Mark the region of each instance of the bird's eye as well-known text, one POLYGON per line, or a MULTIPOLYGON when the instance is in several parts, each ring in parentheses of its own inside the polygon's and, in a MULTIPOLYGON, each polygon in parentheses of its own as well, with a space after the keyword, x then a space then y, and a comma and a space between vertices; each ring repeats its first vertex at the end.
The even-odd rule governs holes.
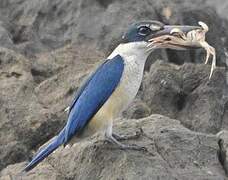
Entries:
POLYGON ((150 28, 146 27, 140 27, 138 30, 138 34, 141 35, 145 36, 149 34, 150 34, 151 30, 150 28))

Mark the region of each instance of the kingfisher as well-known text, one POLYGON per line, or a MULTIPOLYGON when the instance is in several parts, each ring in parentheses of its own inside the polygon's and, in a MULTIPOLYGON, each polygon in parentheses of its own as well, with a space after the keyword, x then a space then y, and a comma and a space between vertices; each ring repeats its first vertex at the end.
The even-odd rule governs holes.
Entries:
POLYGON ((109 141, 115 144, 122 149, 129 149, 140 150, 142 147, 135 145, 130 145, 122 144, 112 130, 114 120, 118 118, 134 99, 139 89, 143 76, 144 66, 147 58, 154 49, 161 48, 168 48, 180 50, 183 50, 195 48, 192 44, 178 42, 168 37, 173 36, 177 36, 174 30, 178 28, 182 32, 187 34, 189 32, 201 28, 198 26, 188 26, 166 25, 161 22, 148 20, 135 23, 136 24, 131 25, 121 38, 121 42, 110 54, 82 84, 78 90, 70 106, 69 105, 68 119, 65 125, 58 135, 53 138, 47 145, 39 150, 23 170, 24 172, 28 172, 55 150, 63 144, 64 147, 74 139, 77 141, 85 137, 88 137, 98 133, 104 137, 109 141), (157 41, 153 43, 153 38, 162 37, 167 37, 162 43, 157 41))

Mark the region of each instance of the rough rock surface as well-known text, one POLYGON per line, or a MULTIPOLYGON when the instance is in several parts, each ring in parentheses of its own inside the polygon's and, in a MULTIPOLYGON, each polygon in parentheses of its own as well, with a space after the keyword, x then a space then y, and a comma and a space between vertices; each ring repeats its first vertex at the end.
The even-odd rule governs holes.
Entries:
MULTIPOLYGON (((225 59, 224 48, 228 48, 227 34, 228 20, 228 16, 226 12, 227 2, 222 2, 222 9, 217 1, 207 0, 201 0, 197 1, 193 0, 171 0, 173 1, 165 0, 158 1, 156 0, 147 0, 143 1, 131 0, 127 1, 111 0, 80 0, 76 1, 68 0, 2 0, 0 3, 0 18, 4 23, 0 24, 3 34, 6 34, 1 42, 4 46, 8 46, 13 43, 11 47, 27 55, 32 55, 39 52, 47 52, 53 49, 61 47, 68 43, 93 45, 102 51, 109 52, 116 43, 117 39, 128 26, 130 24, 138 20, 147 19, 156 19, 168 24, 197 24, 198 21, 204 21, 209 25, 210 31, 208 34, 208 41, 214 45, 218 53, 219 64, 225 64, 225 59)), ((184 62, 201 62, 198 57, 203 54, 202 51, 179 52, 168 50, 161 53, 158 50, 157 56, 166 60, 181 64, 184 62)), ((151 56, 151 59, 156 60, 155 58, 151 56)))
POLYGON ((0 95, 1 93, 0 99, 1 107, 0 112, 1 122, 0 120, 1 130, 0 137, 1 143, 0 147, 1 151, 0 156, 0 168, 2 168, 9 164, 25 160, 32 153, 29 150, 41 145, 51 137, 56 134, 65 121, 66 117, 64 110, 71 101, 73 95, 79 85, 81 80, 91 65, 87 61, 94 62, 91 58, 95 53, 97 58, 102 58, 102 54, 91 50, 90 54, 82 48, 73 49, 70 47, 65 47, 47 55, 43 54, 37 57, 37 61, 33 62, 27 59, 23 56, 5 48, 0 49, 1 66, 0 73, 0 95), (84 50, 85 51, 84 56, 80 57, 84 50), (80 56, 78 55, 80 51, 80 56))
MULTIPOLYGON (((24 179, 48 179, 52 180, 59 179, 133 179, 161 179, 166 180, 177 179, 184 180, 182 179, 191 180, 193 176, 195 180, 200 180, 204 179, 211 180, 216 180, 225 179, 225 176, 217 159, 216 152, 217 139, 215 135, 210 135, 194 132, 187 129, 182 126, 179 121, 175 120, 159 115, 153 115, 143 119, 133 120, 128 120, 124 119, 119 121, 116 125, 115 130, 120 134, 126 136, 130 136, 141 129, 143 133, 136 139, 127 141, 123 143, 137 143, 138 145, 146 147, 149 151, 124 151, 103 141, 97 141, 97 138, 92 138, 76 144, 69 148, 59 149, 51 156, 36 168, 26 175, 17 175, 18 179, 20 176, 24 179), (191 148, 188 147, 191 143, 191 148)), ((17 174, 24 163, 9 166, 1 172, 2 179, 6 179, 17 174)))
POLYGON ((66 114, 64 110, 70 103, 80 83, 93 68, 115 47, 122 32, 133 22, 144 19, 153 19, 162 21, 167 24, 186 24, 195 25, 200 20, 206 22, 210 28, 207 38, 209 43, 215 47, 217 51, 218 68, 209 82, 208 78, 210 67, 202 64, 205 54, 204 50, 178 52, 169 50, 156 50, 148 59, 145 69, 145 75, 142 85, 135 101, 123 115, 125 119, 120 120, 114 129, 122 134, 130 135, 142 127, 144 133, 138 139, 130 140, 123 143, 136 143, 147 147, 149 152, 122 151, 93 137, 70 148, 60 149, 27 175, 23 175, 21 179, 146 179, 226 179, 226 146, 226 137, 213 135, 221 131, 228 130, 228 90, 227 83, 228 39, 228 2, 221 0, 146 0, 142 1, 96 0, 0 0, 0 172, 0 179, 13 179, 40 146, 59 132, 66 120, 66 114), (219 139, 223 139, 224 148, 218 144, 219 139), (217 158, 219 151, 221 155, 217 158))
POLYGON ((226 83, 225 68, 219 68, 215 71, 211 80, 208 79, 208 75, 210 71, 210 66, 198 65, 187 63, 181 66, 175 65, 158 61, 151 66, 150 72, 146 74, 142 86, 142 92, 140 96, 142 100, 149 108, 151 113, 157 113, 169 116, 170 117, 178 119, 187 127, 195 131, 211 133, 216 133, 222 128, 227 128, 227 124, 222 123, 227 121, 227 117, 223 115, 225 110, 226 112, 227 94, 228 87, 226 83))

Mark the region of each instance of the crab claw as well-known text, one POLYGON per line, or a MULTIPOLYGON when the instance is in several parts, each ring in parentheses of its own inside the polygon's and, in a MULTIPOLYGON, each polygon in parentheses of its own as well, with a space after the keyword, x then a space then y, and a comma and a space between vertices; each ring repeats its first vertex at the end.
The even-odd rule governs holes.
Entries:
POLYGON ((205 23, 201 21, 198 22, 198 23, 206 33, 209 29, 209 28, 206 23, 205 23))

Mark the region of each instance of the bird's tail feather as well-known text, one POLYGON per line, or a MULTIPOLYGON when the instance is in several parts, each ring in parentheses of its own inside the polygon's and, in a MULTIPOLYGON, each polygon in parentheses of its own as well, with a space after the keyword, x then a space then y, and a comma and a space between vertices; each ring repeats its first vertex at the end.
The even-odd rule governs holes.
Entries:
POLYGON ((54 138, 49 144, 37 152, 37 153, 33 158, 29 164, 25 167, 23 171, 26 172, 30 171, 32 169, 40 162, 56 149, 62 144, 63 144, 65 135, 65 127, 59 134, 59 135, 54 138))

